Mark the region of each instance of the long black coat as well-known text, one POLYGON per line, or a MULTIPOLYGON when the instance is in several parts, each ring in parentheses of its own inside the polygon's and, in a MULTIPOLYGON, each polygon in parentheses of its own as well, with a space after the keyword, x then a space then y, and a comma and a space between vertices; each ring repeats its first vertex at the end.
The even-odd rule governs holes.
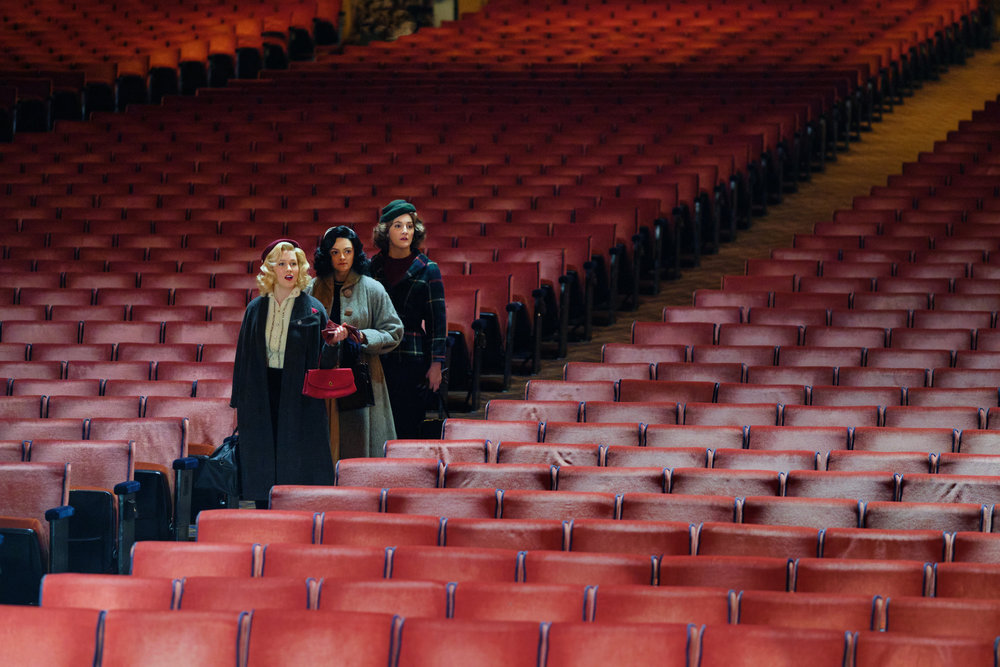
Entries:
MULTIPOLYGON (((302 395, 302 387, 306 369, 316 368, 320 353, 325 347, 321 335, 328 318, 324 306, 312 296, 300 293, 293 304, 286 343, 278 418, 277 443, 274 442, 268 395, 266 343, 265 332, 269 302, 268 297, 257 297, 247 306, 238 341, 234 369, 231 406, 237 409, 239 436, 238 448, 243 498, 264 499, 274 484, 300 484, 333 485, 334 471, 330 450, 328 422, 325 401, 302 395)), ((324 360, 335 350, 333 346, 324 353, 324 360)))

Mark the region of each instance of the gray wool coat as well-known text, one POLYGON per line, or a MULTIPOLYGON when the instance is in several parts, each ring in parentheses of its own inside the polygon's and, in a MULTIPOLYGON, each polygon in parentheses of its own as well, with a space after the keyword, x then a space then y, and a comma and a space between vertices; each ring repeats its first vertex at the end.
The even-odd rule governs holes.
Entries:
MULTIPOLYGON (((374 279, 351 272, 341 290, 339 321, 343 324, 351 324, 363 332, 368 342, 361 349, 370 366, 375 406, 339 413, 339 458, 384 456, 384 442, 396 437, 385 379, 379 355, 394 349, 399 343, 403 334, 403 325, 384 287, 374 279)), ((324 278, 314 278, 304 291, 318 299, 329 313, 333 303, 334 280, 332 275, 324 278)))

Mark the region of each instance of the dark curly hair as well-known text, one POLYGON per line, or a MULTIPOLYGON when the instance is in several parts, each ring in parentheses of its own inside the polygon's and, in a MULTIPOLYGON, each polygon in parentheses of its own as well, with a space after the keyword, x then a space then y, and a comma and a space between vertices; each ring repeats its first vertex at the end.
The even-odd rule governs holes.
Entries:
POLYGON ((351 241, 354 251, 354 261, 351 269, 361 275, 369 275, 369 269, 370 261, 364 252, 362 242, 354 230, 349 227, 341 225, 329 228, 324 234, 314 253, 314 266, 317 277, 322 278, 334 274, 334 268, 329 252, 338 238, 346 238, 351 241))

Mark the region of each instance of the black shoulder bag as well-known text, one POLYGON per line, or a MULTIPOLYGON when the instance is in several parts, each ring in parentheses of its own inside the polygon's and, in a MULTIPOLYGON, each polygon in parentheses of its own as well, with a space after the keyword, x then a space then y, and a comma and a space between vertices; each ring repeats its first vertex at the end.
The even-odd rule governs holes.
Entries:
POLYGON ((361 343, 360 332, 354 327, 349 327, 348 341, 354 344, 341 344, 341 350, 340 367, 352 369, 356 390, 353 394, 337 398, 338 411, 351 411, 375 405, 370 368, 361 351, 361 343))

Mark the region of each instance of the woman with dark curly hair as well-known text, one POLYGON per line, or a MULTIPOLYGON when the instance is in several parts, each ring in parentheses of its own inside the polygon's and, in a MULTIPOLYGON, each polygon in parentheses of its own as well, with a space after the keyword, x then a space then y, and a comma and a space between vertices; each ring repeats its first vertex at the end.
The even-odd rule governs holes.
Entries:
POLYGON ((325 232, 315 252, 314 261, 316 276, 303 291, 322 302, 332 322, 357 328, 360 341, 356 343, 348 340, 342 344, 369 363, 375 405, 338 413, 335 401, 329 401, 330 440, 333 459, 361 457, 382 456, 385 441, 396 437, 391 414, 390 401, 379 356, 398 346, 403 333, 403 326, 387 293, 380 283, 369 276, 369 263, 357 234, 348 226, 334 226, 325 232))
POLYGON ((371 261, 372 276, 385 287, 403 323, 404 331, 400 345, 384 357, 383 363, 397 436, 404 439, 421 438, 421 426, 426 410, 425 392, 437 392, 441 385, 446 348, 447 324, 443 283, 438 266, 419 250, 426 235, 425 227, 414 206, 405 200, 394 200, 381 209, 380 220, 374 230, 374 243, 381 251, 371 261))

